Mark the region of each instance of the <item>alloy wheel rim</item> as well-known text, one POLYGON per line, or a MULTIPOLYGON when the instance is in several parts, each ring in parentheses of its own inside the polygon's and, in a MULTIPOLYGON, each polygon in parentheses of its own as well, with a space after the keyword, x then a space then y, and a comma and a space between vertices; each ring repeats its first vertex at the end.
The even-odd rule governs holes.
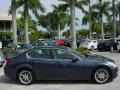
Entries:
POLYGON ((28 84, 32 82, 32 76, 31 72, 27 71, 22 71, 19 75, 19 79, 21 83, 26 84, 28 84))
POLYGON ((103 69, 100 69, 96 71, 95 74, 95 80, 99 83, 103 83, 107 82, 109 78, 109 74, 107 70, 103 69))

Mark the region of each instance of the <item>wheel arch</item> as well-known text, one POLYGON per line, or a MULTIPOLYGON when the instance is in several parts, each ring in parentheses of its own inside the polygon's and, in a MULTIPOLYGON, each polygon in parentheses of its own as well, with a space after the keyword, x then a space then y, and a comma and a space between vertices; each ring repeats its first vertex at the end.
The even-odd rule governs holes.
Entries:
POLYGON ((113 75, 112 74, 112 70, 107 66, 104 65, 100 65, 96 67, 92 70, 91 77, 91 79, 93 79, 93 75, 98 68, 105 68, 109 71, 111 76, 110 79, 112 79, 113 75))
POLYGON ((18 75, 20 71, 25 70, 30 70, 33 74, 35 79, 36 79, 35 76, 35 74, 32 68, 27 66, 22 66, 18 68, 17 67, 16 74, 16 80, 18 77, 18 75))

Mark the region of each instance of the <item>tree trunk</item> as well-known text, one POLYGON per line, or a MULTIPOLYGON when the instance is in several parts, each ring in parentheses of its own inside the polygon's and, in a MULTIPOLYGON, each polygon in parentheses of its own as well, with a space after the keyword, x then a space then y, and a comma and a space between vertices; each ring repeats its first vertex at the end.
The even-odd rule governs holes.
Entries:
POLYGON ((119 36, 120 34, 120 11, 119 14, 119 24, 118 22, 119 30, 119 36))
POLYGON ((102 40, 104 40, 104 28, 103 19, 103 15, 101 15, 101 32, 102 40))
POLYGON ((16 19, 16 0, 12 0, 11 2, 12 8, 12 22, 13 34, 13 42, 16 46, 17 44, 17 32, 16 19))
POLYGON ((61 37, 60 30, 61 32, 60 28, 60 24, 59 23, 58 30, 58 38, 60 41, 61 37))
POLYGON ((29 37, 28 24, 28 16, 29 18, 28 13, 28 5, 27 4, 28 0, 25 0, 25 2, 24 6, 25 4, 24 9, 24 14, 25 24, 24 29, 25 27, 25 43, 29 43, 29 37))
POLYGON ((91 33, 91 28, 92 24, 91 17, 91 8, 90 10, 91 6, 90 3, 91 5, 90 0, 89 1, 89 38, 91 39, 92 38, 91 33))
POLYGON ((75 0, 70 0, 70 7, 71 19, 71 23, 70 28, 71 32, 72 44, 72 49, 76 50, 75 49, 77 48, 76 43, 76 36, 75 23, 75 0))
POLYGON ((112 5, 113 3, 113 40, 116 41, 116 11, 115 0, 113 0, 112 5))

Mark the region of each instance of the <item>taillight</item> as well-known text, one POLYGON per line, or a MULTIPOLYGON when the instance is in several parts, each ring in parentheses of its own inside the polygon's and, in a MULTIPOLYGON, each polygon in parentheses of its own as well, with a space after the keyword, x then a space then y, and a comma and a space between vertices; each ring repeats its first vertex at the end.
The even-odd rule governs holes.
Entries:
POLYGON ((6 59, 5 61, 5 65, 10 65, 11 64, 11 60, 10 59, 6 59))

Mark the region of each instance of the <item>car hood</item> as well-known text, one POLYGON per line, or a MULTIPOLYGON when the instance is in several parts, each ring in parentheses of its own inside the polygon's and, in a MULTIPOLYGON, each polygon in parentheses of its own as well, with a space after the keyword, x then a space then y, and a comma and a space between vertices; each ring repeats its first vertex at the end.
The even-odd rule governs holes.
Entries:
POLYGON ((85 58, 87 59, 87 60, 95 62, 108 62, 106 61, 110 62, 115 63, 112 59, 102 56, 98 55, 91 55, 85 58))

